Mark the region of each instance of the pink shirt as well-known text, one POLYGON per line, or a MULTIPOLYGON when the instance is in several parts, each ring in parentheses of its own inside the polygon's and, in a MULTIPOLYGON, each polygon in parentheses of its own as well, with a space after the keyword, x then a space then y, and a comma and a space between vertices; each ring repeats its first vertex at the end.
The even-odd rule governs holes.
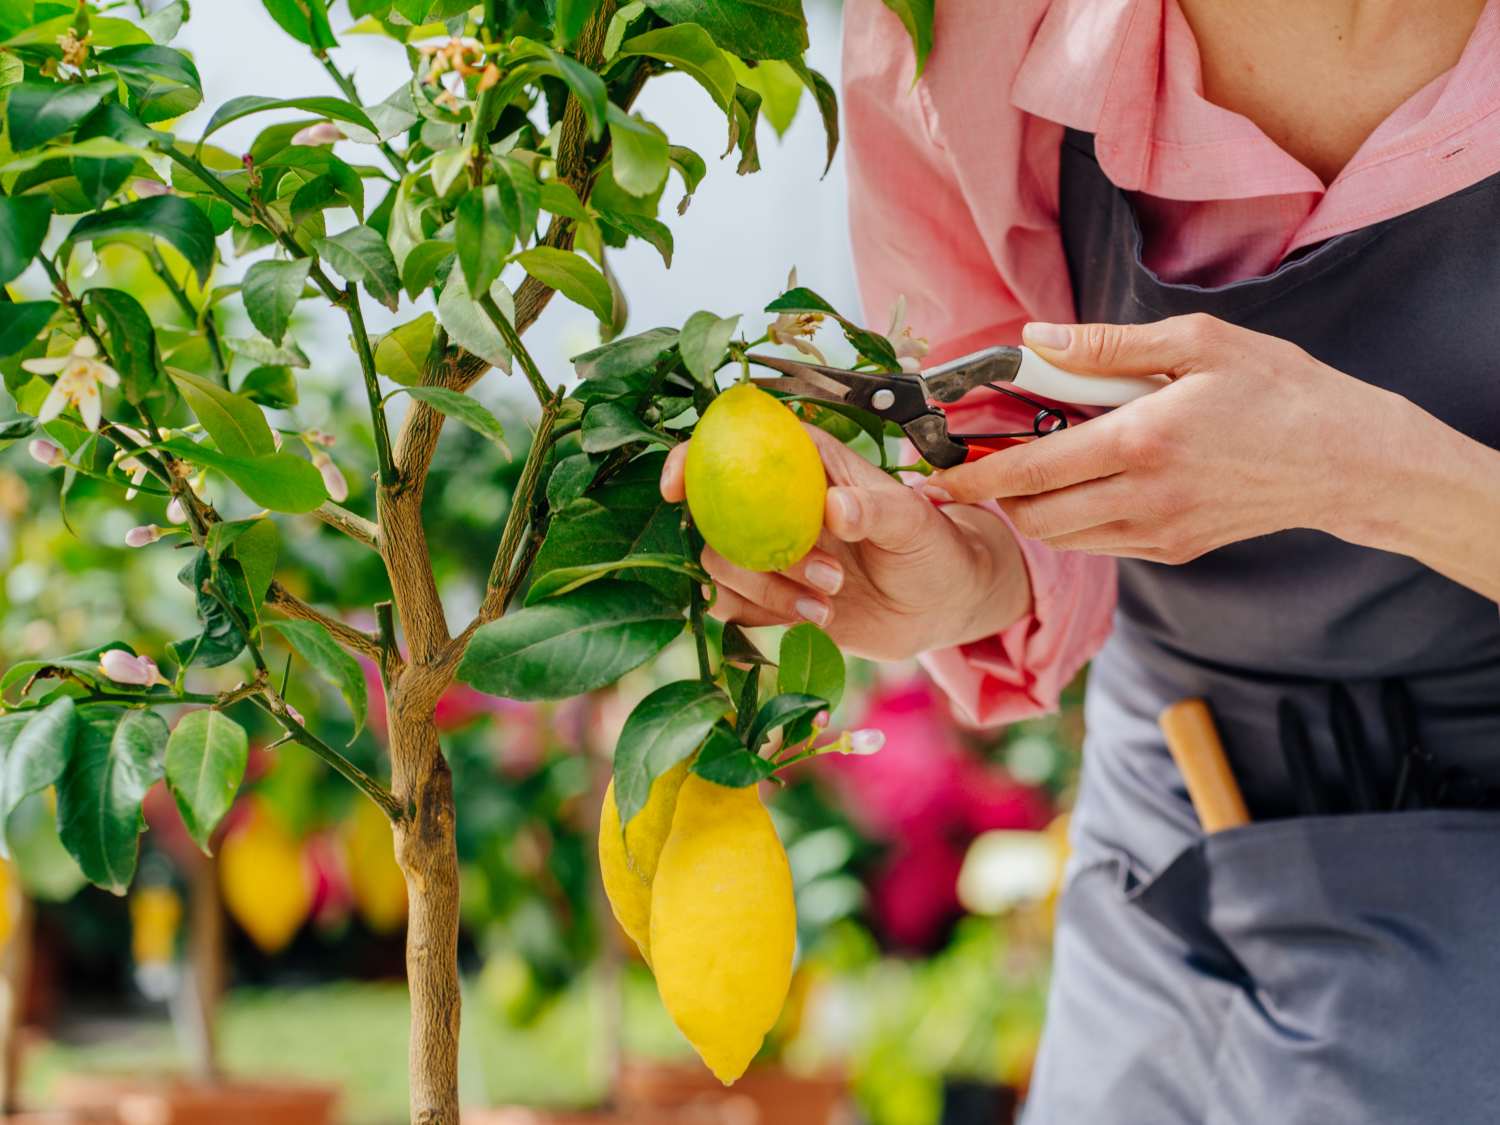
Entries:
MULTIPOLYGON (((854 253, 868 323, 885 323, 898 296, 905 295, 911 327, 932 342, 934 363, 992 343, 1016 342, 1026 320, 1071 321, 1075 315, 1057 219, 1058 152, 1064 125, 1092 133, 1101 167, 1115 184, 1132 193, 1146 236, 1145 263, 1167 280, 1212 285, 1266 273, 1299 248, 1411 211, 1500 172, 1500 0, 1488 2, 1457 65, 1416 93, 1377 128, 1330 186, 1277 146, 1250 120, 1204 99, 1197 44, 1175 0, 940 0, 929 67, 914 86, 910 41, 881 0, 848 0, 845 13, 844 100, 854 253)), ((923 660, 966 718, 985 725, 1006 722, 1055 707, 1060 691, 1108 637, 1116 598, 1113 560, 1059 551, 1021 539, 1033 591, 1033 614, 996 637, 927 655, 923 660)), ((982 392, 956 409, 955 429, 1000 429, 982 392)))

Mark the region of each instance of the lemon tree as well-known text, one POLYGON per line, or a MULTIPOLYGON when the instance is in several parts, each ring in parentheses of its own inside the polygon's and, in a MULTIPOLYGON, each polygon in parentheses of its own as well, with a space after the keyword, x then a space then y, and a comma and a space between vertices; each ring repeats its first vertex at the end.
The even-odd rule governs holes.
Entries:
MULTIPOLYGON (((747 890, 781 895, 754 785, 788 762, 850 742, 825 736, 817 719, 837 695, 826 638, 790 632, 777 674, 738 631, 708 628, 699 559, 705 533, 771 567, 805 549, 821 478, 789 408, 845 437, 883 434, 874 419, 765 400, 741 387, 746 349, 768 342, 803 346, 821 322, 837 322, 864 366, 894 371, 896 348, 794 284, 766 307, 774 322, 758 337, 712 311, 622 339, 625 304, 609 276, 608 255, 634 239, 672 259, 673 231, 659 216, 670 189, 685 208, 711 166, 635 108, 643 87, 664 74, 684 74, 724 117, 733 173, 757 171, 762 113, 778 128, 803 95, 837 146, 837 102, 829 82, 806 64, 807 27, 800 0, 373 0, 262 0, 266 15, 328 75, 325 89, 231 96, 189 133, 179 119, 204 101, 203 76, 174 39, 190 12, 186 0, 13 0, 0 6, 0 436, 54 472, 60 508, 82 478, 114 490, 135 521, 123 543, 142 550, 178 549, 178 578, 198 629, 155 652, 106 635, 81 652, 32 654, 0 675, 0 820, 51 793, 60 840, 89 880, 122 894, 134 879, 145 792, 164 778, 195 840, 207 849, 242 783, 250 741, 316 755, 383 813, 407 889, 413 1121, 457 1122, 459 892, 452 779, 433 714, 454 677, 510 699, 557 699, 606 686, 688 633, 699 655, 699 676, 648 696, 627 725, 614 768, 622 877, 668 882, 671 910, 641 909, 633 930, 655 953, 669 1005, 721 1077, 739 1069, 777 995, 783 944, 714 983, 684 980, 682 943, 726 924, 695 909, 691 885, 722 861, 747 890), (488 581, 447 600, 469 610, 455 621, 444 604, 445 554, 473 545, 428 542, 423 490, 449 420, 516 458, 509 504, 497 504, 488 581), (384 690, 389 767, 361 768, 286 702, 288 677, 319 676, 343 697, 357 732, 370 707, 359 659, 377 666, 384 690), (371 606, 315 605, 281 580, 284 543, 319 528, 336 571, 360 553, 383 575, 391 596, 371 606), (322 312, 349 342, 348 391, 369 414, 357 433, 327 434, 301 403, 311 317, 322 312), (596 317, 603 345, 576 358, 573 372, 544 372, 524 343, 525 332, 557 294, 596 317), (492 368, 525 383, 537 400, 534 431, 514 434, 467 392, 492 368), (691 512, 663 504, 655 484, 664 453, 705 420, 691 512), (762 858, 739 865, 735 845, 677 834, 677 813, 718 804, 762 858), (392 41, 398 72, 353 79, 340 52, 355 33, 392 41), (767 450, 797 502, 782 527, 743 465, 766 464, 767 450), (701 1028, 745 990, 761 993, 732 1044, 701 1028), (248 146, 224 147, 226 125, 261 124, 248 146), (650 794, 670 776, 681 785, 653 818, 650 794), (94 269, 100 257, 125 264, 126 284, 94 269)), ((270 825, 255 823, 223 844, 234 895, 253 899, 288 859, 270 825)), ((931 41, 932 0, 886 0, 913 36, 918 73, 931 41)), ((285 927, 268 925, 259 940, 274 948, 285 927)))

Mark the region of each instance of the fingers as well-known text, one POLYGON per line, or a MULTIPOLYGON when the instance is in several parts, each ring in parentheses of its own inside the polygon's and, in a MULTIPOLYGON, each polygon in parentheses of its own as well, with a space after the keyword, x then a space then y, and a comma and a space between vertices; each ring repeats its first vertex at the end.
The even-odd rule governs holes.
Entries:
POLYGON ((1063 538, 1112 523, 1129 507, 1132 487, 1125 476, 1116 476, 1099 481, 1089 482, 1042 495, 1008 498, 1001 501, 1000 506, 1018 534, 1028 539, 1043 540, 1059 546, 1063 538))
POLYGON ((660 490, 664 500, 669 503, 682 502, 685 498, 685 481, 684 470, 689 442, 682 442, 671 449, 664 463, 660 480, 660 490))
POLYGON ((1143 375, 1159 374, 1180 377, 1203 365, 1206 358, 1230 340, 1239 329, 1205 314, 1192 314, 1140 325, 1094 324, 1067 325, 1032 323, 1023 328, 1023 341, 1045 359, 1067 370, 1092 374, 1143 375))
POLYGON ((915 549, 931 526, 935 514, 930 504, 909 487, 897 484, 893 489, 838 486, 829 489, 825 505, 825 527, 836 538, 846 543, 867 542, 878 548, 895 553, 904 553, 915 549))
POLYGON ((794 572, 810 584, 805 585, 786 574, 749 571, 732 563, 711 548, 705 548, 702 555, 702 564, 719 588, 719 601, 713 606, 713 615, 722 620, 733 620, 744 624, 783 623, 804 620, 823 626, 831 620, 833 611, 828 599, 832 591, 820 594, 811 584, 812 579, 837 586, 842 584, 842 571, 831 557, 821 553, 803 560, 794 572), (722 617, 721 613, 746 615, 722 617), (733 599, 726 599, 725 594, 734 594, 733 599), (833 571, 834 575, 825 574, 825 570, 833 571))
POLYGON ((990 499, 1036 495, 1112 475, 1126 468, 1127 452, 1123 447, 1122 427, 1109 415, 1050 434, 1041 440, 1032 441, 932 475, 928 485, 963 503, 976 503, 990 499))

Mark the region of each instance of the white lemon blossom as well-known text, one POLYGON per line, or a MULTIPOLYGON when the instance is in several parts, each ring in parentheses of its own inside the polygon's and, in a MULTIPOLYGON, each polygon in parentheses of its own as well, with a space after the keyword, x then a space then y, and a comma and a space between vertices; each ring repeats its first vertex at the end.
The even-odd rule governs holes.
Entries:
POLYGON ((57 418, 68 405, 76 407, 89 430, 97 431, 101 418, 101 399, 99 384, 114 387, 119 385, 119 374, 98 358, 98 348, 92 338, 84 336, 75 341, 68 355, 29 359, 22 362, 22 368, 34 374, 56 374, 57 378, 42 405, 37 417, 43 425, 57 418))
POLYGON ((904 295, 898 297, 887 336, 891 343, 903 371, 910 373, 921 373, 921 361, 928 353, 930 349, 929 341, 924 337, 915 336, 910 325, 906 323, 906 299, 904 295))

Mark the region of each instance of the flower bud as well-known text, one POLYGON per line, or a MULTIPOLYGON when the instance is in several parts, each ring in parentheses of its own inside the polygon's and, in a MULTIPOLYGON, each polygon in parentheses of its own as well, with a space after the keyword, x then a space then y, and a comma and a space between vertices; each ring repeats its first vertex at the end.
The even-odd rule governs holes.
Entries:
POLYGON ((348 488, 346 480, 337 466, 327 454, 319 452, 313 456, 312 462, 318 468, 329 496, 334 502, 342 502, 348 498, 348 488))
POLYGON ((36 438, 29 443, 28 450, 33 459, 50 468, 61 467, 66 461, 66 452, 55 443, 45 438, 36 438))
POLYGON ((142 199, 170 194, 170 188, 165 184, 156 180, 144 178, 138 178, 131 182, 131 190, 137 197, 142 199))
POLYGON ((142 686, 148 686, 166 682, 155 663, 150 657, 143 655, 136 656, 123 649, 110 649, 102 654, 99 662, 101 670, 106 677, 117 683, 142 686))
POLYGON ((850 732, 848 736, 848 748, 845 752, 852 755, 865 756, 875 754, 885 746, 885 734, 879 729, 868 728, 850 732))
POLYGON ((166 511, 166 517, 170 523, 177 524, 187 523, 187 514, 179 498, 173 497, 168 503, 166 511))
POLYGON ((163 532, 161 528, 153 524, 132 527, 125 535, 125 542, 128 547, 137 548, 149 545, 159 540, 162 536, 163 532))
POLYGON ((329 121, 324 121, 307 126, 295 133, 291 139, 290 144, 300 146, 319 146, 333 143, 344 138, 344 135, 337 125, 329 121))

